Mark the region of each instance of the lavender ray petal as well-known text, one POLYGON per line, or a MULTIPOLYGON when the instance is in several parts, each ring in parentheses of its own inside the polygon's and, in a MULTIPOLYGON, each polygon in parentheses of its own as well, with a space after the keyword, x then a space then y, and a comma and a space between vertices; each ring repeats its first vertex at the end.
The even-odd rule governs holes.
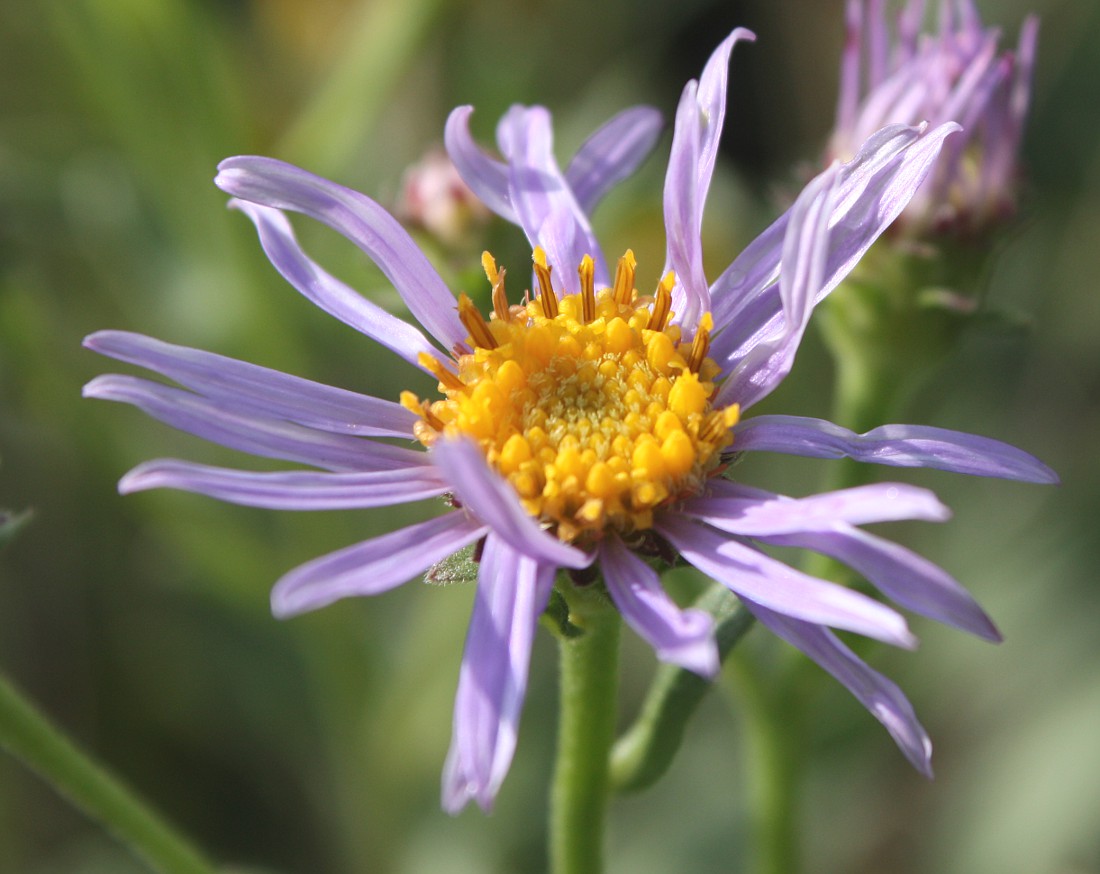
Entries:
POLYGON ((500 722, 501 698, 509 679, 508 617, 514 614, 516 589, 509 589, 508 582, 518 580, 518 556, 490 532, 484 541, 478 572, 478 584, 459 673, 452 723, 452 737, 443 770, 441 792, 443 809, 454 816, 471 800, 483 794, 487 804, 492 805, 493 795, 487 792, 500 722))
POLYGON ((804 574, 735 539, 723 535, 713 529, 669 513, 661 517, 655 527, 680 553, 686 561, 733 591, 788 616, 855 632, 899 646, 910 648, 915 647, 915 640, 909 632, 903 617, 892 609, 858 592, 804 574))
POLYGON ((348 547, 313 560, 288 573, 275 584, 271 594, 272 611, 277 618, 284 618, 320 608, 347 597, 379 594, 417 577, 434 564, 485 535, 488 529, 461 512, 452 512, 348 547))
POLYGON ((867 31, 868 35, 867 53, 868 57, 868 83, 876 83, 882 80, 886 71, 889 40, 883 6, 883 0, 870 0, 867 31))
POLYGON ((827 279, 825 288, 829 290, 842 280, 886 227, 900 214, 933 166, 947 137, 959 131, 959 125, 949 121, 930 129, 923 125, 907 129, 916 136, 895 158, 889 158, 894 146, 884 144, 896 138, 905 140, 905 126, 889 125, 869 138, 853 161, 841 166, 842 181, 839 188, 835 213, 829 225, 838 235, 836 248, 831 251, 826 273, 827 279))
POLYGON ((885 125, 893 123, 919 123, 925 120, 925 107, 935 105, 940 96, 936 89, 945 86, 944 75, 938 63, 930 63, 931 58, 922 58, 899 69, 873 89, 860 109, 856 125, 848 132, 850 149, 885 125))
POLYGON ((950 517, 949 510, 928 490, 903 484, 881 483, 823 493, 802 499, 794 499, 775 495, 763 500, 753 496, 719 496, 711 495, 689 499, 678 506, 678 511, 727 532, 743 536, 762 536, 828 529, 839 522, 853 525, 902 520, 942 521, 950 517))
MULTIPOLYGON (((887 226, 899 215, 926 177, 942 147, 944 138, 959 129, 954 123, 947 123, 927 133, 921 128, 892 125, 878 132, 866 142, 855 159, 839 168, 840 178, 830 224, 829 250, 822 284, 814 297, 815 306, 843 279, 887 226)), ((711 347, 711 355, 730 371, 759 344, 772 340, 784 330, 782 303, 778 288, 766 288, 754 297, 742 296, 743 307, 729 317, 736 319, 731 328, 720 333, 711 347)), ((728 403, 725 385, 717 400, 728 403)), ((715 312, 716 327, 720 320, 715 312)))
MULTIPOLYGON (((847 274, 879 235, 900 213, 928 173, 946 136, 958 129, 952 122, 930 131, 891 124, 870 138, 851 162, 841 165, 829 228, 828 252, 822 282, 813 299, 818 304, 847 274)), ((793 211, 789 210, 744 251, 711 287, 716 333, 710 353, 729 372, 759 344, 772 341, 785 331, 780 290, 773 282, 780 275, 781 242, 793 211)), ((728 402, 731 390, 724 385, 717 401, 728 402)))
POLYGON ((827 629, 766 608, 750 600, 745 603, 759 620, 775 634, 806 654, 846 687, 874 717, 882 723, 910 763, 925 776, 932 777, 931 761, 932 745, 927 733, 917 719, 912 706, 896 684, 867 665, 827 629))
POLYGON ((862 28, 862 16, 863 4, 862 0, 847 0, 845 7, 845 36, 841 59, 839 82, 839 93, 835 129, 842 131, 848 130, 853 126, 860 96, 861 46, 860 36, 862 28))
POLYGON ((748 349, 775 330, 781 316, 782 305, 778 287, 783 242, 791 215, 789 209, 752 241, 710 286, 710 291, 715 329, 711 344, 711 357, 719 361, 733 359, 738 349, 748 349))
POLYGON ((1014 129, 1009 110, 1016 63, 1013 55, 1003 55, 998 59, 997 80, 995 88, 986 105, 984 115, 978 119, 977 132, 972 140, 980 139, 983 158, 972 202, 1003 208, 1009 205, 1006 200, 1016 181, 1014 174, 1019 144, 1016 139, 1019 132, 1014 129))
POLYGON ((1019 140, 1027 114, 1030 100, 1031 83, 1034 67, 1038 40, 1039 20, 1036 15, 1029 15, 1024 21, 1019 35, 1015 58, 1016 75, 1013 83, 1010 101, 1010 111, 1015 140, 1019 140))
POLYGON ((987 135, 983 187, 986 192, 1012 185, 1015 164, 1029 107, 1032 76, 1036 52, 1039 22, 1035 15, 1029 15, 1021 27, 1016 49, 1011 61, 1010 79, 1001 98, 1003 106, 995 119, 999 134, 995 140, 993 134, 987 135))
POLYGON ((201 494, 235 504, 281 510, 328 510, 378 507, 412 502, 442 495, 449 489, 436 470, 427 464, 419 470, 409 469, 346 473, 303 471, 257 472, 216 467, 172 459, 160 459, 141 464, 123 477, 119 484, 120 493, 125 494, 156 488, 172 488, 201 494))
POLYGON ((602 541, 599 558, 601 570, 610 596, 628 624, 653 647, 659 659, 678 665, 704 677, 713 678, 719 670, 719 658, 712 617, 706 611, 690 609, 683 610, 671 600, 661 587, 657 573, 642 560, 627 550, 618 537, 610 536, 602 541))
MULTIPOLYGON (((781 311, 778 288, 774 286, 779 274, 783 241, 792 211, 788 210, 747 246, 711 286, 716 330, 729 325, 747 337, 761 328, 766 318, 746 318, 766 288, 774 288, 773 310, 781 311)), ((883 128, 865 142, 852 160, 840 166, 840 203, 848 203, 853 192, 858 195, 870 180, 890 167, 922 136, 919 129, 899 124, 883 128)), ((844 216, 836 216, 838 222, 844 216)))
POLYGON ((794 455, 824 458, 852 458, 858 461, 903 467, 925 467, 966 474, 1048 484, 1059 482, 1056 473, 1033 456, 1008 444, 985 437, 929 426, 892 424, 879 427, 860 435, 833 423, 817 419, 791 416, 765 415, 744 420, 735 427, 735 446, 738 451, 768 451, 794 455))
POLYGON ((1002 90, 1009 72, 1009 65, 997 56, 998 33, 991 32, 981 37, 982 50, 976 53, 937 113, 937 118, 953 119, 962 126, 962 132, 946 144, 933 174, 932 184, 925 186, 924 196, 940 200, 944 198, 951 180, 957 178, 972 142, 980 135, 982 117, 988 117, 992 99, 1002 90))
POLYGON ((677 320, 693 328, 702 313, 710 310, 710 294, 703 269, 701 234, 704 207, 712 176, 726 109, 729 59, 734 46, 740 40, 755 40, 755 35, 741 27, 731 33, 710 56, 698 83, 690 82, 686 85, 677 109, 673 139, 664 192, 664 209, 668 241, 668 266, 676 272, 679 282, 674 291, 672 308, 677 314, 677 320))
POLYGON ((290 223, 280 210, 235 198, 229 205, 245 214, 255 225, 262 247, 274 267, 292 287, 321 309, 413 364, 417 364, 419 354, 424 353, 440 358, 441 354, 418 329, 370 301, 344 283, 329 274, 307 256, 298 244, 290 223))
POLYGON ((819 292, 823 285, 830 242, 829 220, 833 211, 839 176, 834 166, 817 177, 805 188, 791 209, 783 244, 782 269, 779 278, 779 292, 782 309, 782 329, 776 335, 753 346, 730 372, 721 389, 727 396, 736 398, 742 409, 746 409, 772 391, 789 373, 819 292))
POLYGON ((618 113, 593 133, 580 147, 565 171, 565 178, 583 212, 589 215, 613 186, 632 175, 650 154, 661 135, 663 120, 659 111, 649 106, 636 106, 618 113))
POLYGON ((415 318, 447 349, 464 343, 467 333, 458 316, 454 297, 432 265, 397 221, 377 203, 364 195, 281 161, 264 157, 238 156, 221 161, 215 183, 224 191, 238 198, 274 208, 301 212, 331 227, 357 245, 381 270, 394 286, 415 318))
POLYGON ((456 814, 472 799, 488 813, 513 758, 526 687, 531 650, 538 619, 548 602, 556 568, 535 561, 511 549, 492 534, 487 538, 479 574, 478 589, 463 657, 455 703, 451 746, 445 763, 442 785, 442 805, 449 813, 456 814))
POLYGON ((672 307, 677 319, 691 329, 696 325, 701 314, 710 310, 710 297, 702 262, 701 221, 703 206, 698 201, 700 192, 696 181, 701 149, 697 84, 693 79, 685 86, 677 110, 672 146, 667 169, 664 192, 664 216, 667 238, 667 267, 676 273, 677 282, 673 289, 672 307))
MULTIPOLYGON (((550 263, 561 263, 563 259, 584 248, 584 241, 578 238, 578 226, 570 210, 566 207, 560 205, 550 210, 537 233, 538 245, 542 246, 550 263)), ((564 272, 559 276, 556 269, 552 274, 552 281, 558 295, 580 292, 577 271, 564 272)), ((606 285, 605 277, 596 276, 597 287, 606 285)))
POLYGON ((422 452, 350 436, 315 430, 282 420, 268 419, 243 412, 227 403, 212 401, 186 391, 139 378, 120 375, 104 375, 94 379, 84 387, 83 396, 117 401, 132 404, 150 416, 180 430, 212 442, 258 456, 302 463, 332 470, 393 470, 423 467, 425 456, 422 452))
POLYGON ((895 67, 909 60, 917 50, 921 23, 924 18, 925 0, 909 0, 898 13, 897 20, 897 29, 898 41, 895 47, 895 67))
POLYGON ((434 463, 451 485, 456 496, 467 509, 489 526, 500 539, 518 552, 537 561, 572 568, 587 567, 593 558, 578 549, 567 545, 540 528, 534 519, 525 512, 516 493, 506 481, 488 467, 479 447, 469 439, 438 439, 431 450, 434 463))
POLYGON ((495 132, 498 148, 505 160, 506 165, 512 161, 516 154, 518 141, 524 136, 522 130, 528 123, 528 113, 531 108, 521 104, 512 104, 498 121, 495 132))
POLYGON ((341 434, 382 437, 411 437, 416 415, 395 403, 315 382, 285 373, 201 350, 169 344, 146 336, 122 331, 100 331, 85 338, 84 345, 95 352, 157 372, 212 400, 235 405, 238 409, 267 418, 282 418, 310 428, 341 434))
POLYGON ((975 37, 980 37, 982 30, 980 18, 978 11, 973 0, 962 0, 957 11, 958 19, 957 24, 957 28, 965 34, 968 33, 975 37))
POLYGON ((492 158, 477 145, 469 130, 469 119, 473 112, 473 106, 456 107, 449 115, 445 128, 444 140, 447 152, 462 178, 478 198, 492 211, 508 222, 519 225, 519 221, 510 197, 508 185, 508 168, 506 163, 492 158))
POLYGON ((700 132, 700 165, 698 169, 698 186, 704 200, 712 176, 726 109, 729 60, 734 46, 740 41, 755 41, 755 34, 744 28, 735 28, 710 55, 700 78, 697 95, 699 111, 703 117, 700 132))
POLYGON ((520 223, 533 246, 543 246, 553 273, 555 289, 560 291, 567 277, 574 278, 584 255, 591 255, 595 262, 597 282, 606 283, 607 270, 603 255, 593 234, 587 218, 573 194, 553 155, 553 138, 550 114, 544 107, 515 107, 502 119, 498 131, 498 138, 508 163, 509 179, 509 195, 520 223), (553 240, 544 240, 540 234, 551 217, 559 225, 553 240))
POLYGON ((957 141, 969 139, 969 131, 983 112, 995 85, 1003 76, 996 63, 999 34, 995 31, 980 35, 979 48, 971 59, 937 114, 937 119, 956 120, 963 128, 962 134, 954 139, 957 141))
POLYGON ((830 556, 847 565, 864 577, 885 595, 901 606, 927 617, 993 642, 1001 642, 1002 636, 992 621, 967 591, 952 577, 933 563, 899 545, 847 525, 840 524, 833 531, 810 531, 759 538, 765 543, 807 549, 830 556))

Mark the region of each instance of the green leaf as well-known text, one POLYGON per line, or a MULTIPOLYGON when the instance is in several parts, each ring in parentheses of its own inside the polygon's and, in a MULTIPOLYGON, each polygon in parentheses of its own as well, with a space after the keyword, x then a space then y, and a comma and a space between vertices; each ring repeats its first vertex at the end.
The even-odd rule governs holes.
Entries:
POLYGON ((443 586, 459 583, 473 583, 477 580, 479 564, 473 559, 474 547, 470 546, 462 549, 432 566, 425 575, 425 582, 430 584, 443 586))

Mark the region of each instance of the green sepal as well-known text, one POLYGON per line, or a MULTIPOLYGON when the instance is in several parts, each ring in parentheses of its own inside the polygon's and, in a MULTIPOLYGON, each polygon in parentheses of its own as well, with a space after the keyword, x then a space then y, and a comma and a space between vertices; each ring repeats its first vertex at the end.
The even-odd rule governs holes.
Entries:
POLYGON ((581 636, 585 633, 584 629, 572 622, 570 608, 564 596, 555 588, 551 593, 548 604, 539 620, 556 636, 563 639, 573 639, 581 636))

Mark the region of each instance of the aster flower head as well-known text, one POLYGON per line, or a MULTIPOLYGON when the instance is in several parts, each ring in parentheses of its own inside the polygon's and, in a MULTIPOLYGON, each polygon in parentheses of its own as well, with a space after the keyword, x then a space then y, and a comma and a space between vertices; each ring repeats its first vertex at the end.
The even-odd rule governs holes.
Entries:
POLYGON ((1014 215, 1019 172, 1018 153, 1028 110, 1039 20, 1031 15, 1023 22, 1015 50, 999 50, 1000 31, 983 26, 972 0, 940 0, 936 32, 921 33, 925 0, 907 0, 891 29, 883 0, 847 0, 846 37, 841 64, 837 118, 829 149, 832 157, 848 158, 873 131, 888 123, 959 122, 963 131, 949 140, 928 181, 914 197, 898 223, 913 233, 975 234, 1014 215))
POLYGON ((853 655, 829 629, 844 629, 906 647, 915 643, 901 614, 866 595, 801 573, 764 553, 763 545, 797 546, 845 561, 902 606, 993 640, 998 634, 980 608, 945 571, 857 526, 896 519, 942 520, 948 513, 930 492, 901 484, 876 485, 793 500, 722 478, 733 452, 771 451, 1050 482, 1052 473, 1028 454, 994 441, 930 427, 890 425, 860 436, 823 421, 789 416, 744 416, 787 375, 812 310, 904 207, 956 126, 891 126, 873 134, 848 163, 833 165, 808 185, 796 202, 712 282, 704 274, 699 232, 725 111, 728 57, 735 43, 753 36, 738 29, 717 48, 698 81, 688 82, 678 107, 664 193, 667 251, 642 263, 629 251, 611 262, 599 246, 588 217, 605 193, 640 164, 657 140, 661 117, 644 106, 626 110, 595 132, 562 171, 554 155, 550 114, 542 107, 513 107, 497 125, 498 158, 475 144, 468 127, 471 107, 456 108, 445 127, 448 153, 479 200, 527 234, 533 259, 512 269, 532 281, 521 295, 491 254, 482 259, 494 306, 485 315, 464 295, 455 296, 395 220, 368 197, 271 158, 235 157, 221 163, 216 182, 253 222, 272 265, 303 295, 438 381, 431 397, 404 392, 398 404, 207 353, 116 330, 93 334, 85 343, 100 353, 156 371, 179 387, 120 374, 98 377, 85 394, 130 403, 182 430, 252 454, 306 465, 308 469, 259 474, 167 459, 145 463, 123 477, 122 492, 170 486, 248 505, 281 509, 366 508, 450 496, 446 513, 308 562, 277 581, 271 600, 277 616, 291 616, 349 596, 378 594, 417 577, 466 545, 480 543, 477 590, 457 689, 452 742, 443 776, 443 805, 455 812, 472 799, 489 809, 513 756, 535 627, 555 588, 575 585, 564 571, 591 571, 630 626, 653 646, 659 658, 710 677, 719 669, 712 619, 702 611, 679 608, 662 589, 653 556, 675 553, 737 594, 763 624, 810 655, 845 684, 884 724, 916 767, 928 771, 930 744, 900 690, 853 655), (334 228, 360 247, 392 282, 420 328, 377 307, 315 264, 296 242, 286 212, 303 213, 334 228))

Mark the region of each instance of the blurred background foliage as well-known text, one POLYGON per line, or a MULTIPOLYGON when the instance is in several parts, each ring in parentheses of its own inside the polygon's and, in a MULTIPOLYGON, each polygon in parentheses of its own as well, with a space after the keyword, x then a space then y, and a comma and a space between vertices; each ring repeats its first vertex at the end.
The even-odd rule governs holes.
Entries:
MULTIPOLYGON (((772 218, 804 167, 812 165, 833 120, 842 2, 498 0, 5 0, 0 22, 0 505, 35 514, 0 556, 0 667, 78 740, 128 780, 218 860, 247 870, 294 872, 536 872, 543 869, 545 797, 555 722, 555 651, 540 634, 518 754, 493 816, 441 814, 437 795, 472 588, 415 585, 281 624, 268 614, 268 586, 293 565, 393 526, 398 511, 279 515, 168 491, 119 498, 114 483, 134 463, 165 454, 231 464, 240 460, 118 406, 80 400, 80 385, 113 365, 81 349, 81 337, 98 328, 124 328, 234 356, 392 398, 415 376, 300 298, 267 265, 249 225, 210 183, 218 159, 255 152, 291 160, 393 205, 404 168, 440 142, 445 114, 457 103, 476 104, 475 128, 487 143, 498 115, 512 102, 543 103, 554 111, 562 157, 613 111, 643 101, 671 115, 679 91, 732 26, 752 27, 759 42, 736 49, 726 137, 706 224, 712 276, 772 218)), ((1100 536, 1100 109, 1100 5, 1069 0, 989 0, 982 10, 1011 40, 1027 10, 1043 15, 1033 111, 1025 146, 1025 216, 1003 244, 989 287, 990 304, 1025 316, 1018 329, 971 334, 911 407, 908 420, 985 433, 1030 449, 1058 470, 1065 484, 1055 490, 927 472, 890 472, 936 489, 957 514, 947 526, 898 525, 891 533, 948 568, 975 592, 1006 633, 1000 648, 918 620, 919 653, 871 651, 870 659, 904 686, 937 744, 935 782, 913 774, 877 723, 821 672, 807 672, 808 724, 798 727, 809 763, 801 799, 805 857, 812 872, 1100 872, 1100 536)), ((672 772, 652 790, 613 804, 609 872, 740 871, 750 862, 740 674, 748 671, 765 683, 784 647, 756 631, 694 723, 672 772)), ((125 851, 13 760, 0 756, 0 872, 140 872, 125 851)), ((659 202, 667 135, 654 157, 595 216, 608 251, 634 246, 645 274, 664 257, 659 202)), ((518 233, 494 222, 465 248, 423 239, 435 263, 454 286, 484 294, 475 256, 486 245, 508 266, 529 258, 518 233)), ((827 415, 831 365, 811 336, 789 381, 766 404, 767 410, 827 415)), ((319 261, 381 303, 401 306, 379 274, 335 234, 298 224, 319 261)), ((744 480, 798 495, 814 491, 828 463, 758 458, 742 467, 744 480)), ((654 662, 633 639, 626 641, 623 719, 636 708, 654 662)))

